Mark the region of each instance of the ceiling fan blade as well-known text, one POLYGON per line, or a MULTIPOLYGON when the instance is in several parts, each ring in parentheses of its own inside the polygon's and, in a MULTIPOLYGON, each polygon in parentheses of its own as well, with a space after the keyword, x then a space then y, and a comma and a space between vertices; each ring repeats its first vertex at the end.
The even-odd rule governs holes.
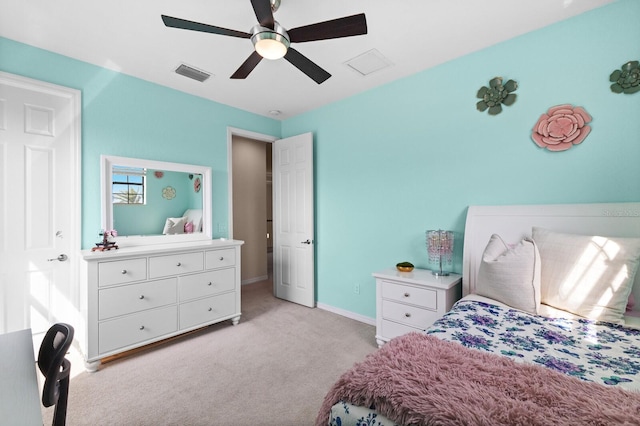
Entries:
POLYGON ((332 75, 313 62, 296 50, 290 47, 289 48, 284 58, 312 79, 317 83, 320 84, 327 80, 332 75))
POLYGON ((367 26, 365 13, 350 16, 322 22, 305 26, 294 28, 288 31, 291 42, 304 42, 340 38, 367 34, 367 26))
POLYGON ((269 28, 274 30, 274 19, 270 0, 251 0, 252 5, 257 19, 261 26, 269 28))
POLYGON ((164 15, 161 16, 165 26, 169 27, 215 34, 243 38, 250 38, 251 34, 245 32, 233 30, 187 20, 164 15))
POLYGON ((254 51, 236 71, 230 78, 233 79, 245 79, 249 75, 262 59, 261 55, 254 51))

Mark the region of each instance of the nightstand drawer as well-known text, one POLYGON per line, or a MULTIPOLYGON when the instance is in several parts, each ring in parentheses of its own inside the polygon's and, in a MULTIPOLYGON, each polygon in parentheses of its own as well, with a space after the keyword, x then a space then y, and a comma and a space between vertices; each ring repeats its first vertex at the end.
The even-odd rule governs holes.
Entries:
POLYGON ((396 284, 385 280, 382 284, 382 297, 385 299, 393 300, 423 307, 427 309, 437 310, 437 290, 425 289, 406 285, 396 284))
POLYGON ((180 304, 180 328, 182 329, 209 322, 228 316, 233 315, 236 311, 235 301, 237 293, 233 292, 207 298, 201 299, 186 303, 180 304))
POLYGON ((154 308, 177 302, 177 278, 167 279, 123 286, 113 287, 105 289, 99 291, 99 320, 117 316, 154 308))
POLYGON ((436 312, 400 303, 387 300, 383 300, 382 305, 382 316, 383 318, 419 328, 424 329, 433 324, 441 315, 436 312))
POLYGON ((424 328, 417 328, 402 324, 387 320, 382 320, 382 334, 385 339, 389 340, 395 337, 400 336, 406 334, 410 332, 419 332, 424 331, 424 328))
POLYGON ((99 325, 99 352, 104 353, 152 339, 167 334, 177 331, 177 306, 170 306, 168 307, 146 311, 128 316, 102 322, 99 325))
POLYGON ((180 301, 188 300, 206 296, 210 296, 224 292, 233 290, 235 287, 235 268, 229 268, 192 275, 179 277, 179 283, 180 301))
POLYGON ((98 263, 98 285, 103 286, 115 284, 122 284, 137 281, 145 280, 147 277, 147 258, 135 258, 120 261, 102 262, 98 263))
POLYGON ((176 275, 200 271, 203 270, 204 261, 203 260, 203 252, 198 252, 194 253, 184 253, 173 255, 150 257, 149 274, 150 278, 156 278, 165 276, 176 275))
POLYGON ((205 261, 206 269, 210 269, 217 268, 233 266, 236 264, 235 253, 236 255, 236 249, 221 249, 219 250, 211 250, 205 252, 205 261))

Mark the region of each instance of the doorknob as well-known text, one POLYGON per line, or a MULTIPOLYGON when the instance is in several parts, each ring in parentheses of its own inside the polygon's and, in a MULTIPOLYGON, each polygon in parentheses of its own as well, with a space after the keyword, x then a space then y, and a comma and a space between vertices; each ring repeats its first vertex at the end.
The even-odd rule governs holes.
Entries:
POLYGON ((300 243, 304 244, 312 244, 312 241, 309 239, 308 238, 307 240, 300 243))
POLYGON ((56 258, 51 258, 46 260, 50 262, 53 261, 60 261, 62 262, 67 260, 68 258, 69 257, 65 254, 61 254, 56 258))

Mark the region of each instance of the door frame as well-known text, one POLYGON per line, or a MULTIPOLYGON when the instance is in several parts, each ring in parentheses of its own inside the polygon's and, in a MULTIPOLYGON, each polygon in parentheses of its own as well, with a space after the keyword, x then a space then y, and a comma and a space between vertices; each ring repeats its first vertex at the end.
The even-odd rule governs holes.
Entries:
MULTIPOLYGON (((76 307, 77 311, 69 314, 70 318, 80 318, 81 289, 78 281, 80 264, 79 259, 81 247, 81 187, 81 121, 82 111, 81 90, 75 89, 42 81, 19 75, 0 71, 0 82, 20 88, 61 97, 68 99, 72 115, 72 121, 70 131, 71 176, 73 181, 71 191, 71 204, 68 211, 72 225, 69 233, 64 237, 69 239, 69 274, 73 291, 71 305, 76 307)), ((3 182, 7 182, 6 175, 3 182)))

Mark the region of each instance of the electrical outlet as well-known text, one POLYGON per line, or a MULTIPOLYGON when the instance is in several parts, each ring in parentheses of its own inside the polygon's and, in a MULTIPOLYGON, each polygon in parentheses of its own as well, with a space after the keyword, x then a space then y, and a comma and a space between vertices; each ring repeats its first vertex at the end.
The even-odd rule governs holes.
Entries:
POLYGON ((360 294, 360 286, 359 284, 355 284, 354 287, 354 293, 356 294, 360 294))

